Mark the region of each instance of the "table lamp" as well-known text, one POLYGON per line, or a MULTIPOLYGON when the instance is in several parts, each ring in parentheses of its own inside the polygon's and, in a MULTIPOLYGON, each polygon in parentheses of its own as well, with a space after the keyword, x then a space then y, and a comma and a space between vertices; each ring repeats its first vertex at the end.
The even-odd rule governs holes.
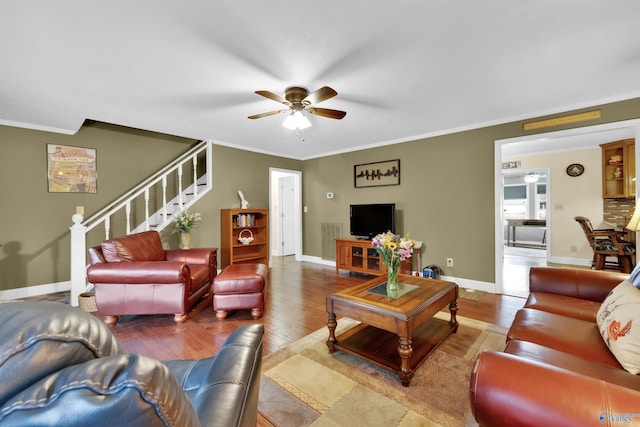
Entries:
POLYGON ((417 271, 421 271, 421 262, 420 255, 419 253, 423 243, 422 241, 417 241, 416 239, 414 246, 414 256, 417 260, 417 271))
POLYGON ((640 231, 640 211, 639 207, 640 201, 640 197, 636 202, 636 206, 634 210, 634 212, 629 222, 626 226, 625 228, 632 231, 640 231))

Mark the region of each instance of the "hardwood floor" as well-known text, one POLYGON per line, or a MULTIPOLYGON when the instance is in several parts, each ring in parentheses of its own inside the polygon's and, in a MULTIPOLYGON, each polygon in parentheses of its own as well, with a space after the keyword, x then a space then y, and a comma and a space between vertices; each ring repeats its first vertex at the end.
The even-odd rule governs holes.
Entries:
MULTIPOLYGON (((297 262, 291 257, 275 257, 273 263, 266 295, 266 304, 263 317, 258 320, 251 319, 250 310, 231 312, 225 321, 217 320, 211 306, 210 299, 202 302, 190 314, 187 322, 180 324, 173 323, 173 315, 141 316, 123 316, 111 330, 127 351, 151 356, 161 360, 174 359, 191 359, 208 357, 216 354, 229 334, 239 326, 248 323, 260 323, 265 325, 263 356, 268 356, 282 347, 326 326, 327 316, 325 309, 325 299, 327 294, 364 281, 371 277, 343 272, 337 276, 334 267, 305 262, 297 262)), ((523 298, 501 295, 487 294, 477 301, 460 298, 458 315, 497 324, 506 327, 510 325, 516 312, 525 303, 523 298)), ((265 418, 259 417, 258 426, 271 426, 265 418)))

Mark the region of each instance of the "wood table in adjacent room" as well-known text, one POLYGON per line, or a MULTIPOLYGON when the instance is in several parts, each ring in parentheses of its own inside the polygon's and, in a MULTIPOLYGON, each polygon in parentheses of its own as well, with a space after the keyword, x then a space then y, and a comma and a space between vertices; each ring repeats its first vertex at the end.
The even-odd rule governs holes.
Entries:
POLYGON ((387 275, 379 276, 369 281, 326 296, 326 306, 328 321, 329 337, 326 343, 331 353, 339 349, 397 374, 402 384, 408 386, 418 366, 452 333, 457 331, 458 324, 456 319, 458 291, 458 285, 451 282, 400 274, 399 278, 400 284, 400 292, 398 298, 389 298, 385 292, 387 275), (338 336, 335 335, 338 314, 362 323, 338 336), (450 313, 450 320, 446 321, 432 317, 438 312, 448 306, 450 313))

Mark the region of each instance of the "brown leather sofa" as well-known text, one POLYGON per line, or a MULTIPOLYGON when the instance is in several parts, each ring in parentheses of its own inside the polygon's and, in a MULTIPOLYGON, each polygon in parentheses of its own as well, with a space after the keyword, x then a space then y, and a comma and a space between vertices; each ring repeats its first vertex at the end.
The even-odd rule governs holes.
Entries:
POLYGON ((182 360, 160 361, 143 355, 126 353, 105 324, 95 316, 65 304, 32 301, 0 303, 0 427, 63 426, 89 426, 96 427, 119 426, 153 426, 197 427, 202 426, 245 427, 256 426, 261 370, 264 327, 258 324, 243 325, 232 332, 215 356, 197 360, 182 360))
POLYGON ((87 271, 88 281, 95 285, 95 296, 98 313, 105 317, 105 322, 110 325, 117 323, 119 315, 164 314, 174 314, 174 320, 179 323, 186 321, 188 311, 204 296, 211 292, 211 286, 217 273, 217 249, 205 248, 164 250, 158 231, 149 231, 103 241, 101 245, 89 249, 90 266, 87 271))
POLYGON ((523 309, 519 310, 508 333, 505 352, 487 351, 480 354, 475 363, 470 382, 470 399, 473 413, 480 426, 590 426, 640 424, 640 375, 634 375, 624 370, 603 340, 596 323, 596 313, 609 292, 626 278, 627 274, 590 270, 535 267, 530 271, 530 294, 523 309))

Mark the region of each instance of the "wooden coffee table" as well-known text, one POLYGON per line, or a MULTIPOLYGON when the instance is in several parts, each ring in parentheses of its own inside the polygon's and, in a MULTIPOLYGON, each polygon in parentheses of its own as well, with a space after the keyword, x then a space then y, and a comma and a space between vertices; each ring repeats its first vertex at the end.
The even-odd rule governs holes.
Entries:
POLYGON ((329 337, 326 343, 331 354, 338 349, 356 356, 397 374, 402 384, 408 386, 418 366, 452 333, 457 331, 458 324, 456 319, 458 291, 458 285, 451 282, 399 274, 399 279, 402 295, 395 299, 387 296, 385 291, 386 275, 385 275, 327 296, 326 305, 328 320, 329 337), (363 323, 336 337, 337 314, 363 323), (432 317, 439 311, 447 306, 451 314, 448 322, 432 317))

